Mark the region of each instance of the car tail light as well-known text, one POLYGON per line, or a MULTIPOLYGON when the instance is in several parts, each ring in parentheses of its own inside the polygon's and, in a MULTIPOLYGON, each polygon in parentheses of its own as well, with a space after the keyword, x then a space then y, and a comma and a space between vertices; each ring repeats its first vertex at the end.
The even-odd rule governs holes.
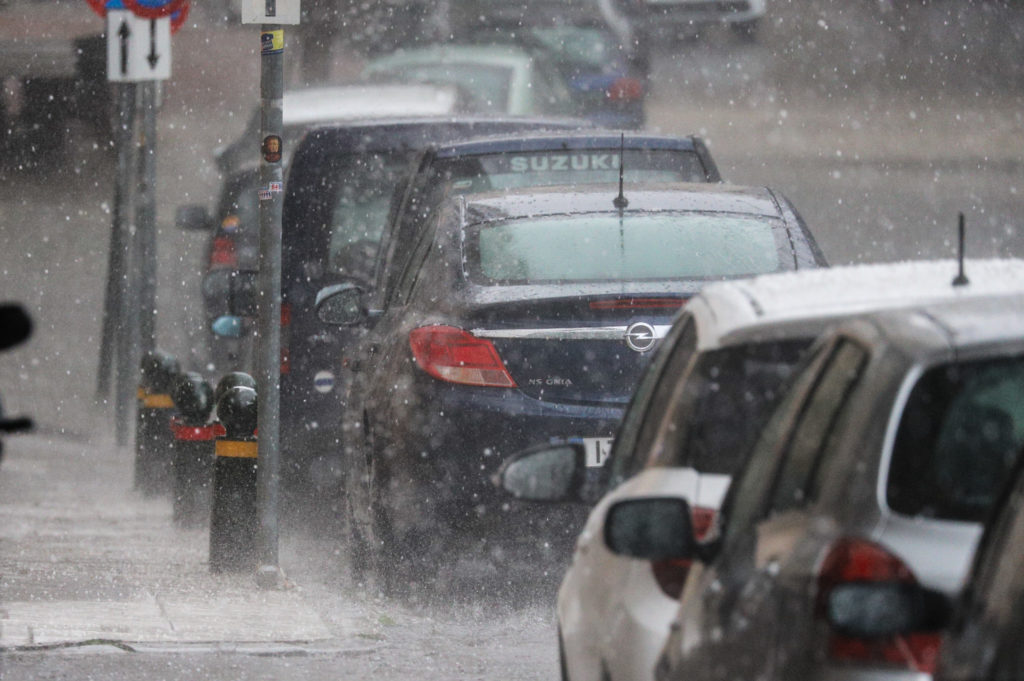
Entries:
MULTIPOLYGON (((682 592, 692 561, 676 559, 666 559, 668 560, 652 561, 651 565, 654 577, 658 585, 666 596, 673 599, 678 599, 682 592)), ((716 513, 713 509, 698 507, 691 508, 694 536, 699 540, 703 540, 711 529, 716 513)))
POLYGON ((290 353, 289 349, 291 314, 291 305, 288 303, 282 303, 281 308, 280 364, 280 372, 287 375, 290 371, 290 353))
POLYGON ((613 82, 607 91, 607 97, 612 100, 616 101, 625 100, 635 100, 640 99, 643 95, 643 85, 641 81, 635 78, 627 77, 622 77, 613 82))
POLYGON ((213 238, 213 240, 209 263, 211 267, 218 266, 226 266, 235 267, 237 264, 237 258, 235 248, 235 240, 231 237, 222 236, 213 238))
POLYGON ((492 342, 486 339, 479 338, 464 330, 447 326, 428 326, 415 329, 409 335, 410 346, 417 365, 431 376, 448 382, 470 385, 500 387, 515 387, 516 383, 509 374, 492 342))
MULTIPOLYGON (((856 601, 859 606, 888 600, 894 588, 917 585, 917 581, 910 569, 900 559, 878 544, 858 538, 846 538, 835 543, 821 566, 818 578, 817 615, 824 619, 832 594, 842 587, 855 587, 856 601)), ((881 664, 903 667, 910 670, 929 673, 934 671, 938 655, 941 634, 937 632, 913 632, 881 637, 863 637, 837 631, 831 624, 828 634, 827 653, 831 660, 846 662, 881 664)), ((873 618, 881 614, 867 607, 857 607, 873 618)))

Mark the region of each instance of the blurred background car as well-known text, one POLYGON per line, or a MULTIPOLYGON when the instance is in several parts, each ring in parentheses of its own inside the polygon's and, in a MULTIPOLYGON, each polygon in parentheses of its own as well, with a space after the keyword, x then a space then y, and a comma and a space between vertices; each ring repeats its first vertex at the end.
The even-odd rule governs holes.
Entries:
POLYGON ((1024 289, 1024 261, 971 261, 972 283, 968 290, 952 290, 948 283, 958 267, 954 261, 900 263, 817 269, 711 284, 687 302, 642 379, 628 407, 600 476, 593 476, 580 443, 553 444, 511 457, 497 480, 515 498, 551 502, 576 501, 586 503, 606 491, 589 516, 559 590, 557 604, 559 647, 566 678, 623 680, 651 676, 691 565, 689 561, 641 560, 613 554, 605 543, 605 522, 610 505, 629 499, 680 497, 690 504, 696 536, 702 537, 710 527, 730 481, 782 394, 788 376, 816 337, 838 320, 871 310, 1024 289))
POLYGON ((405 49, 370 60, 362 74, 365 79, 376 83, 397 82, 455 86, 465 96, 467 108, 473 112, 512 115, 544 115, 569 116, 574 113, 574 107, 566 84, 546 53, 513 45, 442 44, 405 49))
POLYGON ((954 300, 863 316, 845 323, 823 337, 762 431, 729 490, 708 538, 699 542, 693 535, 690 504, 678 498, 623 501, 609 509, 604 534, 611 551, 624 555, 695 560, 655 673, 659 681, 714 678, 920 678, 934 671, 943 620, 937 610, 888 637, 871 634, 872 623, 891 615, 885 605, 909 588, 953 596, 963 584, 984 521, 1017 458, 1024 436, 1024 317, 1004 314, 1024 303, 1024 292, 954 300))
POLYGON ((783 197, 767 189, 683 183, 631 190, 626 200, 613 185, 539 188, 450 198, 411 243, 382 309, 368 311, 359 287, 349 285, 320 294, 321 319, 338 324, 366 324, 369 328, 353 352, 343 428, 354 559, 377 561, 372 567, 395 584, 428 580, 440 562, 454 560, 463 551, 501 562, 501 546, 510 541, 525 556, 547 545, 562 555, 578 524, 577 509, 508 509, 488 481, 506 454, 556 438, 580 437, 593 460, 603 459, 628 398, 675 311, 708 281, 759 273, 823 266, 811 233, 783 197))
POLYGON ((570 92, 576 114, 605 127, 634 129, 643 127, 645 120, 644 109, 648 87, 647 80, 650 67, 649 44, 635 40, 627 24, 616 20, 609 3, 577 0, 528 0, 522 3, 496 2, 492 0, 464 0, 452 3, 450 27, 454 41, 517 45, 545 53, 562 77, 570 92))

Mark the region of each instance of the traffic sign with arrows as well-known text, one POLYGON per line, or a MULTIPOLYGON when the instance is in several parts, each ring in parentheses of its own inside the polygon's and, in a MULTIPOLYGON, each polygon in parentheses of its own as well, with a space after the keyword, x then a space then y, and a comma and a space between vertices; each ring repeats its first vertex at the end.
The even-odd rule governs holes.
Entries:
POLYGON ((127 82, 168 79, 171 73, 171 17, 144 19, 127 10, 107 9, 108 80, 115 82, 127 82))

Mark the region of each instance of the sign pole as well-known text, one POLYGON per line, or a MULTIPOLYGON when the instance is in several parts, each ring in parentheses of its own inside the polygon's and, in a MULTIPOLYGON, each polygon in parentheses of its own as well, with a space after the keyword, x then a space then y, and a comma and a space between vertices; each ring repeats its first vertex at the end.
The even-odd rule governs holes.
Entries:
MULTIPOLYGON (((283 172, 281 161, 283 120, 282 115, 284 82, 284 30, 281 24, 265 23, 261 25, 261 141, 260 233, 258 333, 258 444, 257 503, 259 522, 257 583, 263 588, 278 588, 283 580, 278 566, 280 457, 279 418, 281 345, 280 341, 281 303, 283 172)), ((272 18, 276 13, 276 0, 266 0, 266 15, 272 18)))
POLYGON ((138 282, 140 319, 139 324, 140 353, 144 354, 156 348, 155 318, 156 310, 157 263, 156 216, 156 148, 157 126, 157 80, 140 82, 141 131, 140 158, 140 182, 136 216, 139 242, 140 278, 138 282))
POLYGON ((117 85, 117 94, 119 118, 116 133, 116 143, 118 159, 113 211, 113 220, 118 248, 111 251, 110 276, 117 279, 117 312, 112 328, 116 333, 115 431, 117 444, 122 447, 128 444, 131 420, 131 410, 135 396, 138 359, 138 316, 133 283, 133 231, 129 214, 135 177, 134 140, 137 96, 135 83, 122 82, 117 85))

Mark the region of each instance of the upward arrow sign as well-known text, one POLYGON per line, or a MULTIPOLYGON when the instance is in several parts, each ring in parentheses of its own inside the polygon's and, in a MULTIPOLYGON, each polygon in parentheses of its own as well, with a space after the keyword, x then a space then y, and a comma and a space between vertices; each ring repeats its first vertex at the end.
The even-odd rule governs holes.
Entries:
POLYGON ((122 76, 127 76, 129 69, 129 39, 131 35, 131 31, 127 21, 122 20, 118 32, 120 47, 120 68, 122 76))
POLYGON ((160 58, 157 52, 157 27, 155 19, 150 19, 150 51, 147 60, 151 69, 155 69, 160 58))

